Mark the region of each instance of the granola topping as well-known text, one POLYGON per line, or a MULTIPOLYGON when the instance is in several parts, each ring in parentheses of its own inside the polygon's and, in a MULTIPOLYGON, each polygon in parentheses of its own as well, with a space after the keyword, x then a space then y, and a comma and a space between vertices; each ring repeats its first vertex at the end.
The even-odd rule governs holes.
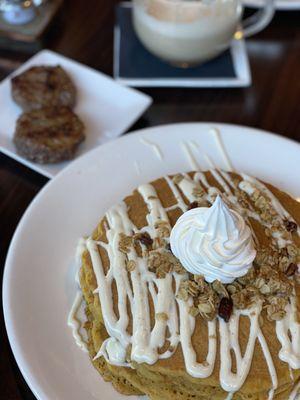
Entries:
POLYGON ((133 240, 132 237, 128 236, 123 233, 122 233, 118 236, 120 236, 119 243, 119 251, 120 251, 125 254, 130 252, 130 249, 133 244, 133 240))
POLYGON ((133 260, 128 260, 126 264, 126 267, 128 272, 132 272, 136 267, 136 262, 133 260))
POLYGON ((171 253, 164 250, 158 250, 156 251, 151 251, 147 260, 148 267, 149 271, 154 272, 159 279, 165 278, 166 274, 170 272, 175 272, 179 274, 184 274, 185 272, 178 260, 171 253))
POLYGON ((170 235, 170 226, 168 222, 164 221, 157 221, 154 226, 157 232, 158 237, 163 238, 168 238, 170 235))
POLYGON ((155 313, 157 314, 155 315, 157 320, 162 321, 167 321, 169 318, 167 314, 163 312, 159 313, 155 313))

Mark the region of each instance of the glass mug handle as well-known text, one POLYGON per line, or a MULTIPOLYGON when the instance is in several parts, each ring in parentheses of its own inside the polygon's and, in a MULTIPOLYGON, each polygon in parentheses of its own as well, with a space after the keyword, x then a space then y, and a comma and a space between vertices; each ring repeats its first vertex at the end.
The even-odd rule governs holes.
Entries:
POLYGON ((241 29, 236 32, 235 36, 236 38, 249 37, 259 32, 265 28, 269 24, 272 19, 275 12, 274 4, 274 0, 263 0, 264 6, 262 7, 251 16, 242 21, 242 25, 241 29))

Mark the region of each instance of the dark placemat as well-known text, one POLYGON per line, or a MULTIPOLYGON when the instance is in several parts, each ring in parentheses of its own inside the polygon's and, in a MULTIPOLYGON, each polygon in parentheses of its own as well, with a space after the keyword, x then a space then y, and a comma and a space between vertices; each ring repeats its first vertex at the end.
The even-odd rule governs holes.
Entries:
POLYGON ((119 66, 118 74, 120 78, 135 79, 158 79, 207 78, 237 78, 230 49, 227 50, 219 56, 212 60, 199 66, 190 68, 179 68, 172 66, 156 57, 146 50, 135 34, 131 18, 132 10, 130 5, 121 3, 116 9, 116 23, 119 30, 119 66))

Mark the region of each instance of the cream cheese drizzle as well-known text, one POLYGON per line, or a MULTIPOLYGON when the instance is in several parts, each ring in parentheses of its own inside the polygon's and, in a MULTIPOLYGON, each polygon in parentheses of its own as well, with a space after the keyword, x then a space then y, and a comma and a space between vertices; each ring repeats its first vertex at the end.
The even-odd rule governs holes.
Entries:
POLYGON ((187 302, 183 302, 182 300, 177 300, 179 308, 180 330, 180 341, 182 348, 186 369, 190 375, 196 378, 204 378, 210 376, 213 370, 215 362, 217 345, 216 326, 216 321, 208 321, 208 353, 205 362, 199 364, 196 360, 197 356, 192 344, 192 338, 195 327, 195 318, 189 314, 189 308, 191 305, 191 301, 187 302))
POLYGON ((77 314, 83 302, 83 296, 82 294, 79 290, 76 294, 75 299, 71 308, 68 318, 68 326, 70 326, 72 330, 72 333, 76 343, 84 352, 88 352, 87 344, 80 332, 82 325, 81 321, 77 318, 77 314))
POLYGON ((71 328, 72 332, 75 342, 84 352, 88 352, 87 343, 80 331, 83 325, 84 321, 80 319, 78 315, 84 302, 84 299, 82 293, 79 288, 80 283, 79 280, 79 270, 81 263, 81 259, 82 255, 86 249, 86 241, 84 238, 80 238, 78 241, 75 254, 75 261, 77 268, 76 267, 75 282, 79 285, 72 305, 68 316, 67 323, 70 328, 71 328))
POLYGON ((292 392, 291 392, 289 397, 288 400, 299 400, 300 398, 300 380, 295 386, 292 392))
MULTIPOLYGON (((251 309, 235 311, 231 317, 228 323, 219 318, 220 348, 221 346, 220 355, 221 360, 220 373, 220 382, 223 389, 229 392, 235 392, 240 389, 249 373, 253 356, 256 339, 260 336, 263 340, 263 346, 265 343, 264 339, 260 329, 258 320, 261 309, 261 303, 251 309), (239 333, 239 318, 241 315, 249 317, 250 323, 250 329, 248 341, 244 356, 242 356, 239 344, 239 333), (232 360, 230 353, 232 349, 235 355, 237 373, 235 374, 231 372, 232 360)), ((271 359, 267 359, 267 362, 273 363, 271 359)))
POLYGON ((291 381, 294 381, 294 377, 292 368, 289 366, 289 370, 290 376, 291 381))
POLYGON ((234 392, 228 392, 228 394, 225 399, 226 400, 232 400, 233 398, 234 392))
POLYGON ((199 166, 199 165, 194 156, 191 150, 190 143, 188 142, 181 142, 181 147, 183 150, 193 171, 196 171, 200 169, 199 166))
POLYGON ((141 139, 140 137, 140 142, 145 145, 149 146, 153 151, 154 153, 161 162, 163 159, 163 154, 160 148, 157 144, 150 141, 144 137, 142 137, 141 139))
POLYGON ((285 317, 281 320, 276 322, 276 331, 278 339, 280 342, 282 347, 279 353, 279 358, 283 361, 289 364, 292 369, 300 369, 300 324, 297 322, 296 315, 297 310, 295 297, 290 298, 290 304, 287 305, 287 312, 285 317))
POLYGON ((226 165, 226 169, 229 171, 234 171, 234 169, 231 161, 228 155, 226 150, 222 139, 221 138, 221 133, 219 129, 215 127, 214 127, 210 129, 210 131, 213 136, 215 140, 216 146, 218 149, 220 154, 221 154, 226 165))
POLYGON ((137 175, 141 175, 141 171, 140 164, 139 165, 138 161, 135 160, 134 163, 134 167, 137 174, 137 175))
POLYGON ((272 383, 272 387, 268 395, 268 400, 272 400, 274 395, 274 393, 278 386, 278 382, 277 375, 273 361, 265 338, 262 332, 260 327, 259 326, 257 337, 259 341, 266 361, 271 379, 272 383))

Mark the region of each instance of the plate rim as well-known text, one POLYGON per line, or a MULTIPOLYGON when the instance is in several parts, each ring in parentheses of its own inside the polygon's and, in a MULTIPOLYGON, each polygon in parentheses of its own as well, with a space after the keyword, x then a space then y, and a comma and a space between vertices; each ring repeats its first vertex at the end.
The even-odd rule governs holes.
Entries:
POLYGON ((31 369, 29 359, 28 361, 24 351, 18 342, 18 335, 14 329, 13 312, 10 307, 12 294, 10 290, 11 282, 10 276, 15 269, 13 261, 14 248, 19 245, 18 238, 27 222, 36 205, 51 188, 57 180, 63 179, 65 175, 84 159, 89 157, 91 153, 105 151, 108 147, 115 146, 117 142, 130 140, 134 136, 137 138, 141 136, 147 136, 153 131, 162 130, 162 134, 171 135, 170 128, 174 127, 193 126, 210 126, 222 129, 225 125, 227 128, 232 127, 236 129, 247 130, 256 135, 266 135, 270 138, 295 145, 300 149, 300 143, 290 138, 285 137, 273 132, 245 125, 241 125, 228 123, 208 122, 185 122, 169 124, 164 124, 137 130, 95 148, 79 157, 60 172, 52 179, 48 181, 34 197, 24 212, 18 223, 11 239, 5 260, 4 266, 2 286, 2 299, 4 320, 9 343, 16 362, 26 382, 31 390, 38 400, 51 400, 38 380, 31 369))

